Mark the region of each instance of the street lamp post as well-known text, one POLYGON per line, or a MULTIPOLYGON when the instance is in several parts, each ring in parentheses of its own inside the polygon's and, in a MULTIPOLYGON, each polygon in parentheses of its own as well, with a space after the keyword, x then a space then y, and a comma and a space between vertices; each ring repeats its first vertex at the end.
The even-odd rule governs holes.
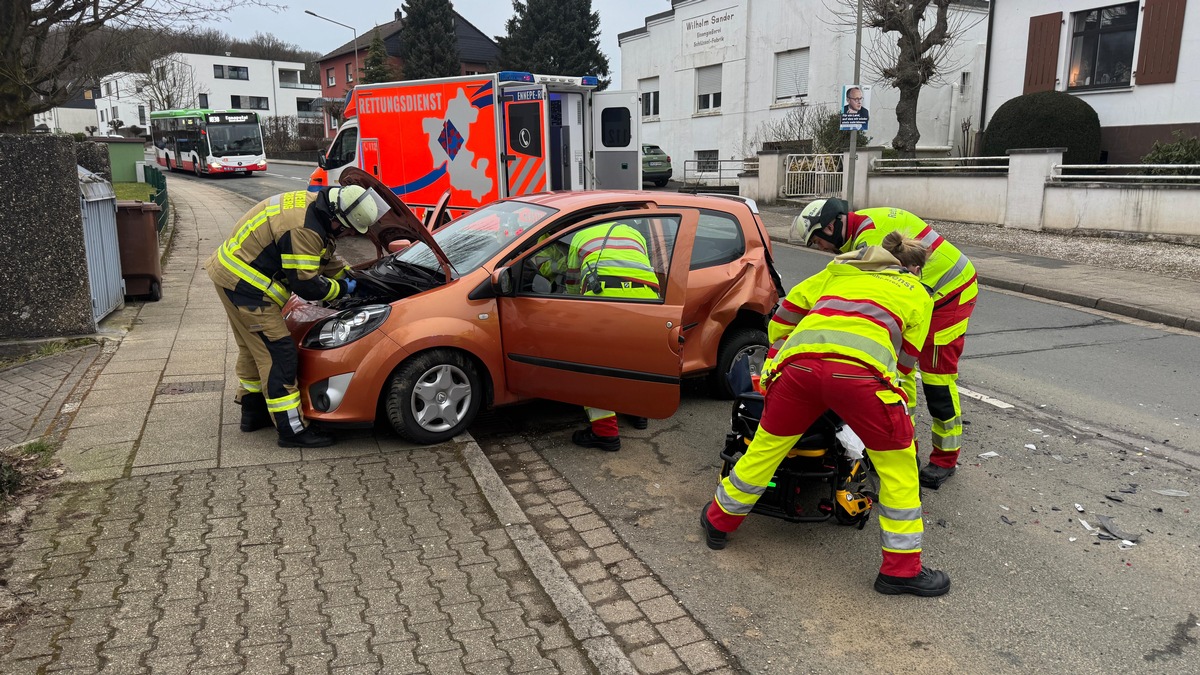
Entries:
POLYGON ((305 13, 318 18, 352 30, 353 36, 353 40, 355 67, 355 78, 359 77, 360 70, 359 67, 359 61, 357 45, 357 32, 355 28, 348 25, 320 15, 310 10, 305 10, 305 13))

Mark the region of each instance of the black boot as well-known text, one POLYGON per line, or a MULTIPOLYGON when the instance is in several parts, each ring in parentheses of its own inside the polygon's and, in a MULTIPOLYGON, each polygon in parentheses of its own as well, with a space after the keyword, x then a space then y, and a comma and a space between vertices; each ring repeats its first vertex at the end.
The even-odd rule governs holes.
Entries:
POLYGON ((273 426, 272 416, 268 410, 265 399, 262 393, 248 393, 243 395, 240 402, 241 410, 240 430, 247 433, 268 427, 273 426))
POLYGON ((575 431, 572 436, 572 441, 577 445, 584 447, 597 448, 605 451, 612 452, 619 451, 621 446, 620 440, 619 436, 608 437, 604 437, 596 435, 591 428, 575 431))
POLYGON ((956 467, 946 468, 929 463, 919 471, 919 481, 921 486, 935 490, 939 489, 941 485, 947 481, 956 472, 956 467))
POLYGON ((640 430, 644 430, 648 428, 648 418, 635 416, 630 416, 628 419, 631 426, 635 429, 640 430))
POLYGON ((334 444, 335 440, 333 436, 319 431, 311 426, 307 426, 303 431, 298 434, 280 434, 278 441, 279 447, 290 448, 315 448, 326 447, 334 444))
POLYGON ((874 583, 874 587, 877 592, 884 594, 894 595, 907 593, 925 597, 941 596, 950 590, 950 578, 944 571, 923 568, 916 577, 896 577, 880 573, 874 583))
POLYGON ((706 533, 706 543, 708 547, 713 550, 720 550, 726 547, 728 534, 719 530, 709 522, 707 517, 708 503, 702 508, 701 515, 701 524, 706 533))

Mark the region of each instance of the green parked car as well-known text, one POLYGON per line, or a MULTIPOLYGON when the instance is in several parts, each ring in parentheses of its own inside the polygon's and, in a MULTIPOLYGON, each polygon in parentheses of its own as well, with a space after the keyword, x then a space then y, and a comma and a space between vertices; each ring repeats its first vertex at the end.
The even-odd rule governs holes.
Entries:
POLYGON ((670 157, 658 145, 642 144, 642 170, 643 182, 651 182, 658 187, 664 187, 672 175, 673 171, 670 157))

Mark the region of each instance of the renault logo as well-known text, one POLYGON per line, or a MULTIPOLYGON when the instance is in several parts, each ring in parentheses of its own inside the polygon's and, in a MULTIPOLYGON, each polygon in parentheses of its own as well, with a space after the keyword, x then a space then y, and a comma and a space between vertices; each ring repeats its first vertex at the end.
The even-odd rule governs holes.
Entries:
POLYGON ((530 131, 526 128, 522 128, 519 132, 519 142, 522 148, 529 148, 531 143, 531 136, 530 131))

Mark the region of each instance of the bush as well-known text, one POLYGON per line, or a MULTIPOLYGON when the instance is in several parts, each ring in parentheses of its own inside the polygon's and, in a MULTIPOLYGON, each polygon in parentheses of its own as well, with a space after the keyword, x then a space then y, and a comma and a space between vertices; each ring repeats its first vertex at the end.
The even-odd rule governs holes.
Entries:
POLYGON ((1051 91, 1029 94, 1010 99, 997 109, 987 127, 984 138, 984 154, 988 156, 1001 156, 1014 149, 1065 147, 1064 164, 1094 164, 1099 162, 1101 147, 1100 124, 1097 114, 1091 106, 1082 100, 1064 92, 1051 91))
MULTIPOLYGON (((1174 130, 1173 135, 1174 141, 1169 143, 1155 142, 1150 152, 1140 159, 1143 164, 1200 164, 1200 138, 1194 136, 1187 138, 1182 130, 1174 130)), ((1200 175, 1200 169, 1144 169, 1145 173, 1149 175, 1200 175)))

